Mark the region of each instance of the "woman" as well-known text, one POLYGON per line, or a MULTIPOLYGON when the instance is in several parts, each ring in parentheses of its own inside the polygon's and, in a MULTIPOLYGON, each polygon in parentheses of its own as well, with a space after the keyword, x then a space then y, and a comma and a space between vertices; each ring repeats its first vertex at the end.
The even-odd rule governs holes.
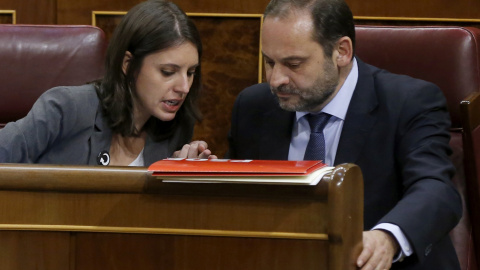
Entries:
POLYGON ((8 124, 0 132, 0 162, 16 162, 64 164, 132 165, 147 166, 158 160, 172 156, 179 157, 197 157, 204 158, 213 157, 204 142, 187 143, 191 140, 194 122, 200 118, 196 103, 200 87, 200 59, 202 48, 197 28, 175 4, 161 0, 150 0, 137 5, 128 12, 114 32, 107 50, 105 77, 99 82, 76 87, 58 87, 45 92, 39 99, 25 118, 8 124))

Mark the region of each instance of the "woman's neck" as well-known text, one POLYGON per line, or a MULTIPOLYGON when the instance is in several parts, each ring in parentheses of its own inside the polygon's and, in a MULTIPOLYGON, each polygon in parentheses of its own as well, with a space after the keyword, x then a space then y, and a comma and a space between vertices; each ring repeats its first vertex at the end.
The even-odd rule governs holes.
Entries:
POLYGON ((138 137, 124 137, 119 134, 114 134, 112 138, 110 149, 110 166, 127 166, 136 159, 141 152, 145 145, 146 137, 146 132, 142 131, 138 137))

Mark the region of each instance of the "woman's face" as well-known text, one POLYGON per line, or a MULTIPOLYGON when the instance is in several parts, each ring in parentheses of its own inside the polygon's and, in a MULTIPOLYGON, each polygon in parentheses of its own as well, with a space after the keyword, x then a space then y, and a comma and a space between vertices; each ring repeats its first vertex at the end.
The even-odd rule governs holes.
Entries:
MULTIPOLYGON (((141 128, 146 121, 152 116, 164 121, 168 121, 173 120, 177 112, 182 105, 189 91, 192 84, 196 69, 199 64, 197 48, 190 42, 185 42, 181 44, 146 56, 144 59, 136 80, 136 92, 137 96, 134 100, 134 115, 137 128, 141 128)), ((125 73, 132 55, 127 52, 124 59, 123 68, 125 73)))

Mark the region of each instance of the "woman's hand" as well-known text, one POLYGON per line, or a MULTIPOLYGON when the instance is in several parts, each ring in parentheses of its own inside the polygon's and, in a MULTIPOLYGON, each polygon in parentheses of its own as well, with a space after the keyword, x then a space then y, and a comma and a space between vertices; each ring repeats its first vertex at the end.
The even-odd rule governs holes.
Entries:
POLYGON ((182 148, 182 149, 174 152, 172 156, 174 158, 190 158, 211 159, 217 159, 217 155, 212 155, 211 150, 208 149, 208 144, 204 141, 193 141, 189 144, 185 144, 182 148))

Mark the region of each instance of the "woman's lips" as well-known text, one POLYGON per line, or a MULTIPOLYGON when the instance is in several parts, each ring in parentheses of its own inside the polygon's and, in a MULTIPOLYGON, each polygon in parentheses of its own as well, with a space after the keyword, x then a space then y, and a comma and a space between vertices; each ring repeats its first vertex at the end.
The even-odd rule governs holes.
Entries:
POLYGON ((164 104, 164 108, 168 111, 173 112, 177 111, 180 107, 183 101, 184 100, 172 99, 170 100, 165 100, 161 102, 164 104))

